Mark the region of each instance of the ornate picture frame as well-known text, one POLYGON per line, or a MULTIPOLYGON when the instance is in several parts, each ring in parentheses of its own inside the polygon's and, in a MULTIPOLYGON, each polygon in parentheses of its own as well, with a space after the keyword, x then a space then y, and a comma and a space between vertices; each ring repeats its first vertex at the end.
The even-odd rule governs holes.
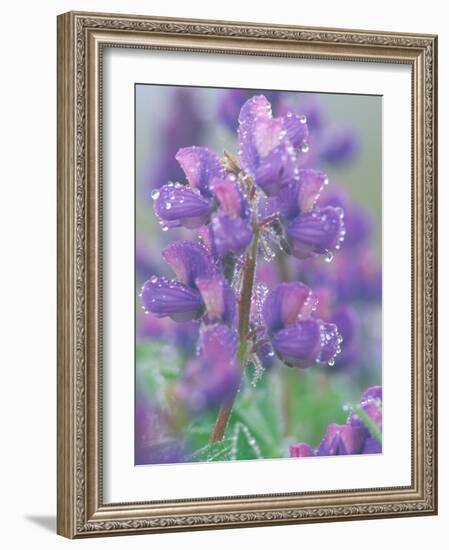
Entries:
POLYGON ((58 533, 69 538, 331 521, 428 515, 437 514, 437 36, 428 35, 332 29, 105 14, 71 12, 58 16, 58 473, 58 533), (104 502, 103 393, 103 283, 107 276, 103 268, 103 187, 102 120, 103 53, 106 48, 115 48, 221 54, 404 65, 411 68, 412 179, 411 276, 412 281, 411 340, 411 485, 274 494, 260 494, 154 501, 149 490, 147 502, 104 502))

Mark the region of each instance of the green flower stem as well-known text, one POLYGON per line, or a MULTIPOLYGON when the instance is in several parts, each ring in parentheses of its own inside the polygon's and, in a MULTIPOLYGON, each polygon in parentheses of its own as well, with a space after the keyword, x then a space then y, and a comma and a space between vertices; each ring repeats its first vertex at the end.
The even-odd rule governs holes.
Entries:
MULTIPOLYGON (((257 259, 259 236, 259 229, 255 227, 251 246, 245 261, 244 270, 244 275, 241 299, 239 306, 239 340, 238 359, 243 373, 246 362, 248 342, 248 336, 250 325, 250 318, 251 306, 257 259)), ((228 423, 238 390, 238 386, 236 391, 221 405, 213 431, 210 438, 210 443, 214 443, 222 440, 228 423)))

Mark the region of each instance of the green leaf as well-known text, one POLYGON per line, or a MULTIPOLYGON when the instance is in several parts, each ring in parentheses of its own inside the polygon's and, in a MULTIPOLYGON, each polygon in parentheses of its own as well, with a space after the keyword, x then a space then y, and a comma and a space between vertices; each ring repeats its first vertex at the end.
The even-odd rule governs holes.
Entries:
POLYGON ((232 439, 231 460, 259 459, 264 457, 255 437, 247 426, 240 422, 236 422, 234 427, 232 439))
POLYGON ((230 460, 233 442, 229 438, 221 441, 214 443, 206 445, 194 452, 188 457, 188 461, 203 462, 209 462, 221 460, 230 460))

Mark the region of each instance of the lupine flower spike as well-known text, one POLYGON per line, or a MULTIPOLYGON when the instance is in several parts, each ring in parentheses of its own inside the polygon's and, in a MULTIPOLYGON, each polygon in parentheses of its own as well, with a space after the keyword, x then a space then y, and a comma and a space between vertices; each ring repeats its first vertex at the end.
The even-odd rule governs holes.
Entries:
MULTIPOLYGON (((276 356, 281 365, 303 369, 315 365, 333 365, 342 340, 337 323, 322 320, 317 313, 317 297, 302 281, 285 282, 264 291, 257 281, 257 265, 261 255, 287 254, 302 259, 320 256, 329 259, 340 247, 345 235, 343 207, 330 205, 318 206, 317 202, 328 181, 327 176, 319 170, 301 167, 308 150, 309 131, 305 116, 291 112, 275 117, 267 97, 259 95, 248 99, 240 109, 237 132, 238 154, 226 152, 223 157, 205 147, 184 147, 177 152, 176 158, 185 175, 185 181, 164 183, 153 194, 155 212, 164 230, 180 227, 193 231, 200 240, 174 241, 161 254, 176 276, 172 279, 153 276, 142 286, 141 301, 145 311, 161 318, 168 317, 177 322, 195 321, 199 326, 197 356, 188 362, 175 394, 193 413, 218 407, 217 421, 211 437, 212 443, 222 439, 239 388, 244 382, 243 372, 251 361, 262 369, 276 356)), ((364 431, 361 427, 347 425, 337 439, 329 433, 329 445, 336 453, 355 449, 358 440, 350 431, 364 431)), ((303 445, 295 451, 300 456, 311 452, 303 445)), ((222 115, 230 116, 233 97, 222 115)))

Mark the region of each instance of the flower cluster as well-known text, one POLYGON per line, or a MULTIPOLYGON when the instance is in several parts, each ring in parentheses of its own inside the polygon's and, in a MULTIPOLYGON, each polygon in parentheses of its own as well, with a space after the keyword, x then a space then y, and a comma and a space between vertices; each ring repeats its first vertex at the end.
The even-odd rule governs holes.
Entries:
MULTIPOLYGON (((163 229, 180 228, 197 231, 199 239, 174 241, 164 248, 162 256, 174 273, 174 278, 153 276, 142 286, 141 301, 144 310, 159 318, 169 318, 180 323, 194 321, 199 324, 198 355, 187 366, 177 391, 179 398, 193 411, 233 402, 246 365, 275 355, 287 366, 305 368, 317 363, 333 365, 342 341, 337 324, 324 321, 317 316, 317 299, 306 285, 298 281, 280 283, 260 298, 256 278, 258 258, 276 245, 279 254, 305 259, 323 256, 329 260, 342 245, 345 234, 343 210, 340 205, 318 205, 318 200, 328 182, 326 175, 318 170, 303 167, 308 148, 309 130, 305 116, 289 112, 274 118, 270 103, 264 95, 250 97, 242 106, 238 119, 238 152, 236 156, 226 152, 222 158, 208 148, 195 146, 182 148, 175 154, 187 182, 169 182, 153 191, 154 210, 163 229)), ((223 437, 219 430, 217 439, 223 437)))
MULTIPOLYGON (((301 156, 300 163, 301 167, 316 167, 323 163, 327 165, 339 168, 349 164, 357 155, 360 149, 360 139, 354 129, 344 124, 329 124, 324 107, 319 98, 312 94, 308 95, 302 94, 299 102, 292 102, 291 98, 280 92, 272 91, 265 94, 278 114, 284 115, 291 113, 298 113, 307 120, 308 134, 307 144, 308 156, 301 156)), ((220 100, 217 113, 220 121, 231 131, 235 131, 238 120, 238 116, 241 105, 252 96, 249 91, 236 89, 230 89, 225 92, 220 100)))
POLYGON ((325 435, 318 448, 314 449, 309 445, 303 442, 290 445, 290 457, 297 457, 324 456, 358 454, 371 454, 380 453, 382 449, 381 437, 382 427, 382 390, 380 386, 374 386, 367 389, 363 394, 357 406, 352 408, 345 425, 330 424, 325 435))

